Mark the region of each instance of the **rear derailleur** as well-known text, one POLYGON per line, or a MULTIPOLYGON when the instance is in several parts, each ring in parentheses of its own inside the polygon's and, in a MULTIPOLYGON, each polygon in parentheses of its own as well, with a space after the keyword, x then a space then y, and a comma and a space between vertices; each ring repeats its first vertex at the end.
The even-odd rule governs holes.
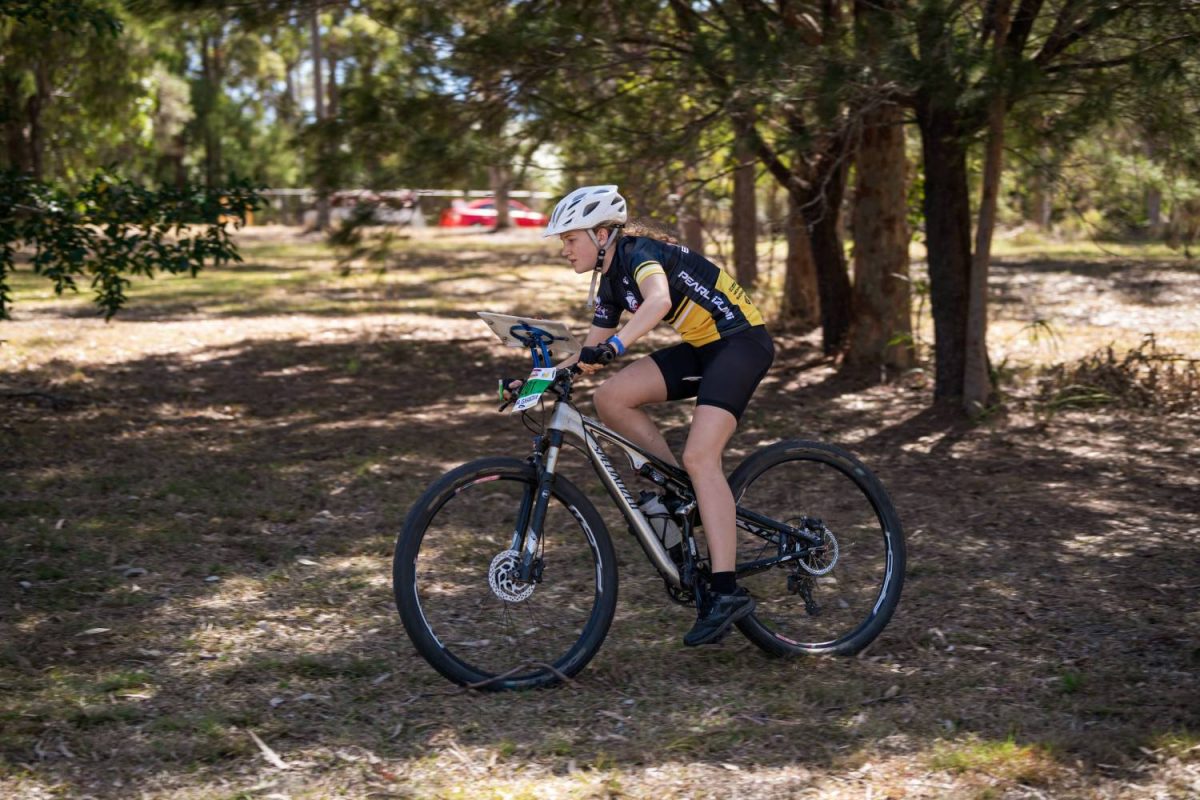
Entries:
POLYGON ((823 609, 813 596, 813 592, 816 582, 813 576, 798 570, 787 577, 788 593, 800 595, 804 602, 806 611, 809 616, 818 616, 823 609))

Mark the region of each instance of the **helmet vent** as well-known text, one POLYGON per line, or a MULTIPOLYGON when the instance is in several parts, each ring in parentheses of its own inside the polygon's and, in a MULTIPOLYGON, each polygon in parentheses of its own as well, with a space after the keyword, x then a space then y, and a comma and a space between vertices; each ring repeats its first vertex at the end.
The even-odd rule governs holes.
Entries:
POLYGON ((543 233, 543 237, 560 235, 573 230, 590 230, 598 226, 621 227, 626 221, 626 201, 620 195, 616 185, 582 187, 569 194, 558 203, 551 215, 549 223, 543 233))

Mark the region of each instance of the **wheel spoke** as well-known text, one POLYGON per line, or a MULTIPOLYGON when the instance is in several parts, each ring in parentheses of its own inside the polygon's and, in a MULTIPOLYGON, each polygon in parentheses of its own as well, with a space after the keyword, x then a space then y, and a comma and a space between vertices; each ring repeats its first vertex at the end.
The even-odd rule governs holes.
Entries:
MULTIPOLYGON (((852 457, 825 446, 781 446, 773 457, 768 453, 746 469, 739 468, 732 481, 740 506, 822 538, 822 546, 807 550, 804 558, 738 578, 757 599, 755 616, 739 627, 756 643, 773 652, 854 652, 870 641, 884 625, 898 597, 900 583, 895 568, 903 569, 903 544, 894 513, 881 488, 852 457)), ((763 540, 739 529, 738 564, 765 557, 763 540)))
POLYGON ((533 489, 533 472, 527 466, 518 464, 486 474, 469 473, 440 493, 428 512, 416 522, 410 519, 398 545, 396 563, 396 599, 407 630, 423 656, 446 676, 466 685, 504 674, 508 676, 494 688, 552 682, 581 668, 599 646, 611 618, 615 597, 615 573, 597 569, 597 560, 606 561, 612 570, 611 546, 598 518, 592 521, 593 536, 568 507, 585 501, 564 502, 559 493, 574 488, 556 489, 546 515, 540 555, 545 564, 540 583, 526 584, 516 578, 521 555, 509 549, 523 495, 533 489), (535 663, 548 664, 550 668, 522 667, 535 663))

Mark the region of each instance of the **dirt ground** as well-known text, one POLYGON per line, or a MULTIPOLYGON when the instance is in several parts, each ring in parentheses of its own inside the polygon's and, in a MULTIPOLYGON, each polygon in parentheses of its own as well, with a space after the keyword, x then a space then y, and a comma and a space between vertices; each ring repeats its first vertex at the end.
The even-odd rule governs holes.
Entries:
MULTIPOLYGON (((976 426, 932 407, 924 374, 849 376, 821 355, 815 333, 777 331, 778 358, 731 446, 728 468, 760 445, 791 437, 836 441, 857 453, 889 487, 909 541, 908 575, 898 613, 878 641, 856 659, 770 659, 737 635, 714 648, 684 648, 689 611, 672 604, 623 524, 606 512, 620 563, 620 598, 614 627, 596 659, 569 685, 536 693, 476 694, 450 686, 411 649, 395 613, 390 590, 390 547, 409 504, 444 469, 480 455, 525 453, 530 438, 516 418, 495 413, 494 377, 523 369, 472 315, 478 309, 581 320, 587 278, 567 278, 542 243, 527 236, 432 238, 402 243, 388 271, 339 274, 321 242, 254 230, 244 237, 245 266, 136 286, 130 308, 106 326, 81 299, 55 299, 30 278, 19 283, 15 319, 0 326, 0 796, 17 798, 636 797, 763 798, 1200 798, 1200 409, 1184 402, 1171 413, 1110 403, 1081 408, 1055 402, 1036 381, 1050 363, 1073 361, 1113 341, 1120 354, 1154 332, 1161 347, 1200 359, 1200 269, 1163 257, 1008 253, 992 275, 992 357, 1006 376, 1007 403, 976 426)), ((657 411, 672 445, 683 443, 689 408, 657 411)))

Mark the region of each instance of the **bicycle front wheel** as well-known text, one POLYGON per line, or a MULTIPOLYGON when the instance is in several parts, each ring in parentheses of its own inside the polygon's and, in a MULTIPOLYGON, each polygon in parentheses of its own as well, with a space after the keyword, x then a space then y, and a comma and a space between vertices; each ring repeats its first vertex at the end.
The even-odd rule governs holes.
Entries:
POLYGON ((738 623, 739 629, 758 646, 773 654, 856 654, 874 640, 888 623, 899 601, 905 569, 905 544, 899 519, 881 483, 859 460, 839 447, 791 439, 751 454, 734 472, 729 481, 739 506, 779 522, 821 533, 826 545, 811 557, 741 573, 743 566, 778 556, 779 538, 754 534, 738 527, 739 584, 747 587, 757 601, 755 613, 738 623))
POLYGON ((556 477, 541 536, 541 580, 526 584, 518 581, 515 570, 520 555, 511 550, 520 511, 537 492, 537 477, 531 464, 510 458, 488 458, 461 466, 444 475, 414 505, 397 540, 393 568, 395 600, 404 626, 419 653, 440 673, 456 683, 491 690, 526 688, 549 685, 579 672, 598 651, 614 615, 617 585, 616 560, 609 535, 593 504, 566 478, 556 477))

